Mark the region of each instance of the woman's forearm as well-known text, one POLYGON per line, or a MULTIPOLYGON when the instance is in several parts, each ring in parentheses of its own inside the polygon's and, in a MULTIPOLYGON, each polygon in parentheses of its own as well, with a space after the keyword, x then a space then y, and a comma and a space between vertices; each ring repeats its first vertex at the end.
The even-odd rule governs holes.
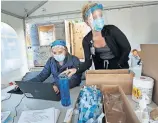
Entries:
POLYGON ((84 72, 90 68, 92 64, 92 60, 90 59, 80 64, 77 70, 77 73, 83 73, 84 72))

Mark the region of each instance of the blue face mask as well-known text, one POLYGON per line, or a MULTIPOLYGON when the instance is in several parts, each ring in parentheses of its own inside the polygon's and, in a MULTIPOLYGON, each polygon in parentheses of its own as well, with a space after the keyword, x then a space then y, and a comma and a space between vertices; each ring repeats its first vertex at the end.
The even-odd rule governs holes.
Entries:
POLYGON ((55 60, 59 62, 60 62, 64 61, 65 57, 65 55, 63 54, 59 54, 61 55, 54 55, 55 60))
POLYGON ((95 31, 101 31, 103 29, 104 25, 104 19, 102 17, 95 19, 93 22, 93 26, 95 31))

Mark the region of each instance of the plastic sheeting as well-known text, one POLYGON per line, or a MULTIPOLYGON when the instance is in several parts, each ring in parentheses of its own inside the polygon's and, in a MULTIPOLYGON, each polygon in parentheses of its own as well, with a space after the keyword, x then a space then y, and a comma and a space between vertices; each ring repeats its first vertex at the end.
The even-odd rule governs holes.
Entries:
POLYGON ((2 74, 4 73, 13 71, 21 67, 21 63, 22 65, 20 58, 20 47, 18 37, 14 29, 8 25, 2 22, 1 23, 1 70, 2 68, 1 72, 2 74))

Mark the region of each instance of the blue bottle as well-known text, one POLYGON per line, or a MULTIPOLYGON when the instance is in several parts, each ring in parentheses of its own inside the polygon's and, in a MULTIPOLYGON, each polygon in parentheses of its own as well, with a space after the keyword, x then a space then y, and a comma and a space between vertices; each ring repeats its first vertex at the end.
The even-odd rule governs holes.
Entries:
POLYGON ((65 75, 59 75, 59 85, 60 89, 61 103, 63 106, 69 106, 71 103, 70 97, 69 84, 69 78, 65 75))

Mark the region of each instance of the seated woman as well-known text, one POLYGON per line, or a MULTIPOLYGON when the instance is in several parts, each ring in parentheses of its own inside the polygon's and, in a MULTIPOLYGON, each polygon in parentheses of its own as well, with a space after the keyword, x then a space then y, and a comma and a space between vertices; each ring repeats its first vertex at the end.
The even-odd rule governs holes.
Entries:
MULTIPOLYGON (((58 75, 67 69, 76 68, 77 68, 80 63, 79 59, 78 58, 74 56, 69 54, 66 46, 66 42, 63 40, 55 40, 55 41, 51 43, 51 47, 52 57, 49 58, 41 73, 34 78, 28 81, 35 82, 42 82, 46 80, 50 75, 51 73, 55 81, 52 81, 53 87, 56 93, 59 93, 59 80, 58 75)), ((75 87, 79 85, 81 81, 81 74, 74 74, 70 79, 69 83, 70 87, 71 88, 75 87)))

